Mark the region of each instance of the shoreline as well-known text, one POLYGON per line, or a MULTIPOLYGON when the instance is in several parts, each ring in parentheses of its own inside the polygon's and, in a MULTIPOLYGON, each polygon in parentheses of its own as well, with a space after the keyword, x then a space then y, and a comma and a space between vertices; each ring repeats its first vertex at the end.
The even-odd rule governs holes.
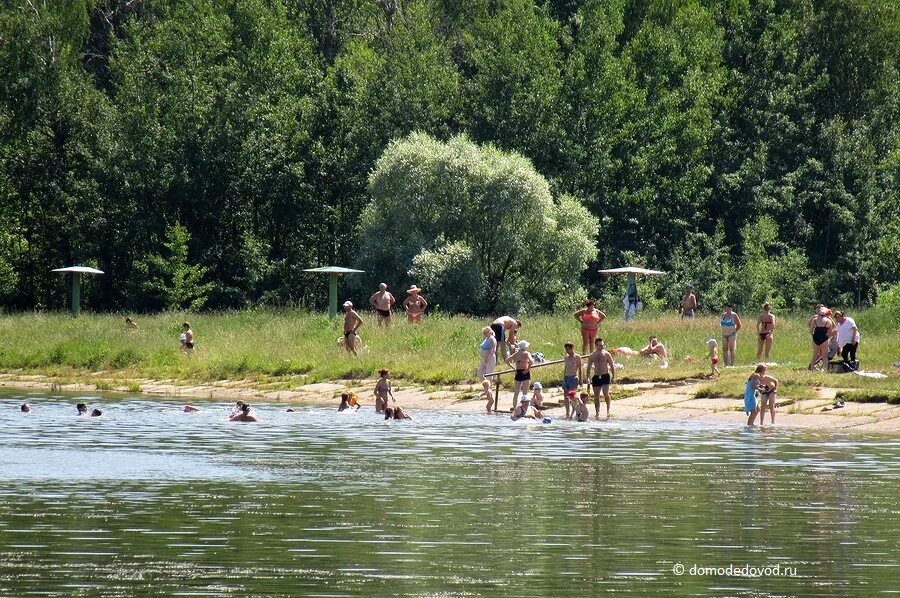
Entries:
MULTIPOLYGON (((261 401, 277 403, 338 406, 340 392, 351 391, 356 393, 364 407, 373 405, 374 379, 340 380, 300 385, 289 390, 267 390, 249 380, 224 380, 212 383, 191 384, 186 381, 141 379, 100 381, 96 383, 59 383, 49 376, 0 374, 0 388, 72 392, 111 392, 183 399, 186 403, 204 401, 261 401)), ((613 400, 611 421, 692 421, 743 426, 746 420, 740 399, 724 398, 694 398, 694 390, 705 381, 689 380, 620 384, 618 388, 629 391, 627 396, 613 400)), ((846 402, 843 409, 822 411, 834 403, 835 388, 819 388, 818 398, 802 400, 776 408, 776 426, 836 431, 900 434, 900 404, 846 402)), ((399 405, 409 410, 447 410, 485 413, 485 401, 477 396, 481 385, 458 385, 442 389, 436 389, 396 382, 393 391, 399 405)), ((555 404, 563 397, 560 388, 547 388, 544 403, 555 404)), ((558 407, 546 407, 547 414, 555 418, 564 418, 564 409, 560 402, 558 407)), ((511 391, 503 391, 500 396, 500 409, 511 405, 511 391)), ((601 400, 601 413, 605 409, 601 400)))

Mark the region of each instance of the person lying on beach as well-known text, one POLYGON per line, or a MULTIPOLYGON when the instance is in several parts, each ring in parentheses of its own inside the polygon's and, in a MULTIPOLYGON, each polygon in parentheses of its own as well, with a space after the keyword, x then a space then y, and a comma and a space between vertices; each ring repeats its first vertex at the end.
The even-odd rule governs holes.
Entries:
POLYGON ((201 410, 200 409, 192 405, 185 405, 183 409, 184 412, 187 413, 199 412, 201 410))
POLYGON ((523 395, 520 400, 520 405, 514 409, 511 415, 511 419, 515 421, 522 418, 536 419, 540 419, 543 417, 541 413, 532 406, 530 404, 530 400, 527 396, 523 395))
POLYGON ((492 413, 492 409, 494 401, 494 397, 492 392, 490 388, 490 381, 487 379, 482 379, 482 390, 481 397, 488 402, 486 402, 486 409, 488 414, 492 413))
POLYGON ((125 316, 124 321, 126 329, 130 330, 134 330, 138 329, 138 326, 131 317, 129 317, 125 316))
POLYGON ((258 422, 258 419, 254 415, 250 414, 251 406, 246 403, 242 403, 241 408, 241 412, 230 417, 228 421, 241 422, 258 422))
POLYGON ((77 414, 78 416, 82 416, 86 414, 87 412, 87 407, 84 403, 80 403, 76 405, 77 414))
MULTIPOLYGON (((587 392, 582 392, 579 399, 574 401, 575 404, 573 412, 576 421, 581 422, 587 422, 589 418, 589 414, 588 401, 590 396, 587 392)), ((574 391, 573 393, 573 399, 574 397, 574 391)))
POLYGON ((612 348, 609 352, 613 355, 617 355, 627 357, 635 357, 641 354, 640 352, 624 345, 623 347, 612 348))
POLYGON ((30 405, 26 404, 22 404, 20 408, 20 411, 26 413, 30 412, 32 410, 31 409, 30 405))
POLYGON ((351 404, 351 393, 342 393, 341 398, 341 402, 338 408, 338 413, 346 410, 357 411, 361 408, 358 402, 354 404, 351 404))
POLYGON ((394 408, 393 413, 393 419, 398 420, 412 420, 411 416, 405 412, 400 406, 394 408))
POLYGON ((96 408, 91 411, 90 416, 91 417, 99 417, 102 415, 102 411, 96 408))

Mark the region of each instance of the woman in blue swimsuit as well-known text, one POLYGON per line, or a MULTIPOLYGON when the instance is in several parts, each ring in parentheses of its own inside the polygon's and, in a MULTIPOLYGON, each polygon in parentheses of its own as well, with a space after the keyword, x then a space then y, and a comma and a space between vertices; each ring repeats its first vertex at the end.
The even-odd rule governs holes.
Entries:
POLYGON ((739 316, 733 310, 733 305, 729 303, 722 314, 720 323, 722 328, 723 346, 723 360, 725 366, 733 366, 735 361, 736 345, 737 332, 740 330, 742 325, 739 316))

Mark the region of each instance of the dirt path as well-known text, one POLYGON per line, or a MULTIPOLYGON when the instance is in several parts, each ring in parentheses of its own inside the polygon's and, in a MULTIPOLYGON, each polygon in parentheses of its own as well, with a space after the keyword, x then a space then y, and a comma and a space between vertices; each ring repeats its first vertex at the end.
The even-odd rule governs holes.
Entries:
MULTIPOLYGON (((374 380, 349 380, 310 384, 299 384, 287 390, 262 389, 252 380, 227 380, 207 384, 189 385, 173 380, 159 380, 99 381, 95 384, 59 384, 39 376, 1 374, 0 387, 93 393, 99 389, 119 392, 177 398, 187 403, 207 400, 228 401, 260 401, 296 404, 337 405, 341 393, 349 390, 357 394, 364 406, 373 404, 374 380)), ((614 400, 612 407, 613 418, 617 420, 662 421, 693 421, 727 423, 739 426, 746 421, 741 400, 728 398, 693 398, 700 381, 685 381, 672 383, 643 383, 622 385, 618 388, 639 391, 635 396, 614 400)), ((900 406, 877 403, 847 403, 844 408, 824 411, 834 403, 834 389, 822 389, 817 399, 800 401, 776 409, 776 426, 870 432, 900 433, 900 406)), ((412 411, 426 409, 484 412, 485 402, 476 396, 481 387, 463 385, 438 389, 400 383, 395 383, 394 394, 399 404, 412 411)), ((557 404, 562 398, 560 389, 548 389, 544 396, 547 404, 557 404)), ((510 408, 511 392, 501 392, 500 408, 510 408)), ((564 412, 561 406, 545 409, 550 416, 561 417, 564 412)))

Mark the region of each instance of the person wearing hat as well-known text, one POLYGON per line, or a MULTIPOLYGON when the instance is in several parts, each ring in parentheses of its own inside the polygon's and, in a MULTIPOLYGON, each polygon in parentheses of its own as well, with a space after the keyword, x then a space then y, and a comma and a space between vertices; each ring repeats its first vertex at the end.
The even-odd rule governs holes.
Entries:
POLYGON ((534 407, 539 410, 543 408, 543 402, 542 385, 539 381, 534 381, 532 388, 532 400, 531 402, 534 407))
POLYGON ((363 320, 353 308, 352 302, 346 301, 343 305, 344 315, 344 346, 347 352, 357 355, 356 346, 357 331, 359 327, 363 325, 363 320))
POLYGON ((515 408, 519 394, 525 395, 531 378, 530 369, 533 363, 533 359, 531 355, 527 350, 530 345, 527 341, 523 340, 518 342, 516 351, 505 360, 506 365, 515 368, 516 372, 514 378, 513 408, 515 408))
POLYGON ((524 393, 520 400, 519 406, 514 408, 511 415, 511 419, 515 421, 522 418, 536 419, 540 419, 543 417, 540 411, 530 404, 530 398, 524 393))
POLYGON ((370 303, 375 310, 377 315, 377 322, 379 326, 383 324, 389 327, 391 323, 392 313, 392 309, 395 303, 395 297, 388 291, 388 287, 386 283, 379 284, 379 290, 370 297, 370 303))
POLYGON ((402 305, 407 314, 409 323, 420 323, 423 315, 428 306, 427 301, 420 295, 421 289, 414 284, 407 291, 408 295, 402 305))
POLYGON ((694 319, 696 310, 698 306, 696 297, 694 293, 694 288, 692 284, 686 284, 685 292, 679 307, 682 319, 694 319))

